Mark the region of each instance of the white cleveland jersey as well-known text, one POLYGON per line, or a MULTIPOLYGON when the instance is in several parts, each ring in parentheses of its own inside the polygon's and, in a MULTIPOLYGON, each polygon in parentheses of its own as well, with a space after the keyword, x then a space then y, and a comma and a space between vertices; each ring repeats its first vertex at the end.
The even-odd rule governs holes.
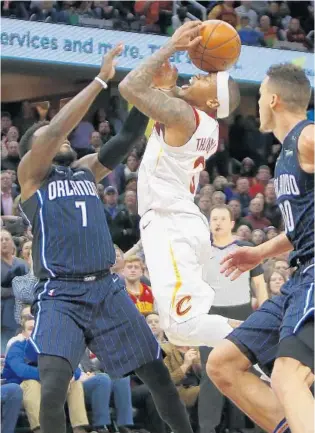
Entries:
POLYGON ((218 145, 219 126, 217 121, 202 111, 193 108, 196 120, 196 131, 188 142, 184 145, 180 147, 172 147, 166 144, 164 140, 164 125, 156 123, 149 139, 147 145, 138 173, 138 206, 140 217, 150 210, 156 210, 172 212, 181 212, 194 213, 200 215, 199 209, 194 202, 194 195, 199 182, 200 173, 205 167, 205 163, 208 158, 216 152, 218 145))

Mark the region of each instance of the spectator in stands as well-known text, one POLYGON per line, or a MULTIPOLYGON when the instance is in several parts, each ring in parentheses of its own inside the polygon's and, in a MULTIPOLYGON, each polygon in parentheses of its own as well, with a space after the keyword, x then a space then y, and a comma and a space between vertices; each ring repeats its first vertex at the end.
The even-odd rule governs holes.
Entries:
POLYGON ((1 160, 1 169, 4 170, 14 170, 16 173, 20 161, 19 150, 19 145, 17 141, 9 141, 7 145, 7 156, 1 160))
POLYGON ((209 197, 211 199, 212 196, 214 192, 214 188, 212 184, 207 184, 201 188, 199 193, 200 197, 204 196, 205 195, 209 197))
POLYGON ((152 331, 152 332, 160 344, 163 344, 167 342, 166 336, 165 336, 164 332, 160 326, 160 319, 158 313, 153 312, 147 315, 146 318, 147 323, 152 331))
POLYGON ((223 1, 223 3, 218 5, 214 6, 214 8, 209 12, 208 17, 209 20, 213 19, 225 21, 231 25, 236 29, 240 22, 240 19, 233 6, 234 6, 234 1, 223 1))
POLYGON ((222 205, 226 203, 226 195, 221 191, 215 191, 212 195, 212 204, 213 206, 222 205))
POLYGON ((126 178, 126 183, 125 188, 126 192, 128 191, 132 191, 137 192, 137 177, 138 179, 137 173, 130 173, 126 178))
POLYGON ((266 45, 263 38, 262 33, 259 32, 250 26, 249 22, 249 18, 245 15, 243 15, 240 20, 240 28, 238 31, 241 41, 242 45, 257 46, 264 46, 266 45))
POLYGON ((100 122, 98 126, 98 131, 103 144, 107 142, 112 136, 110 124, 108 120, 103 120, 105 121, 100 122))
POLYGON ((14 383, 8 384, 2 384, 0 390, 1 388, 1 425, 3 433, 14 433, 22 405, 23 397, 23 393, 21 388, 18 384, 14 383))
POLYGON ((287 280, 288 278, 286 274, 284 272, 276 270, 273 270, 269 275, 266 280, 268 292, 270 297, 272 296, 281 294, 280 290, 283 285, 287 280))
POLYGON ((237 238, 242 241, 250 242, 251 240, 252 233, 250 228, 249 227, 249 226, 244 224, 239 226, 236 232, 237 238))
POLYGON ((289 263, 285 260, 280 259, 276 259, 274 263, 274 270, 281 272, 283 272, 287 277, 288 278, 290 274, 290 270, 289 263))
POLYGON ((140 218, 138 214, 137 207, 137 197, 134 191, 128 190, 130 191, 126 191, 124 199, 124 207, 119 211, 114 220, 111 233, 114 243, 118 245, 124 252, 129 250, 140 238, 140 233, 139 226, 140 218))
POLYGON ((254 245, 257 246, 261 244, 266 241, 265 233, 263 230, 259 229, 254 229, 252 233, 252 237, 251 240, 254 245))
POLYGON ((111 219, 114 220, 116 217, 118 213, 122 208, 122 206, 118 204, 118 192, 116 188, 112 186, 108 186, 104 191, 104 205, 106 210, 109 214, 111 219))
POLYGON ((198 397, 200 389, 200 379, 201 371, 200 356, 198 348, 194 347, 175 346, 172 344, 168 343, 162 346, 167 355, 164 359, 164 362, 170 373, 172 379, 178 390, 181 399, 189 411, 193 427, 196 429, 198 426, 198 397))
POLYGON ((17 329, 17 324, 14 319, 14 307, 15 301, 12 286, 12 281, 14 277, 27 274, 29 270, 27 264, 21 259, 13 256, 14 246, 11 234, 6 230, 1 230, 1 354, 5 353, 6 345, 10 338, 14 336, 17 329))
POLYGON ((270 226, 265 229, 266 236, 266 240, 269 240, 275 237, 279 234, 278 230, 274 226, 270 226))
POLYGON ((252 1, 241 1, 241 6, 237 7, 235 10, 238 15, 240 18, 245 17, 248 19, 248 23, 250 27, 254 29, 257 25, 257 14, 255 10, 251 8, 252 4, 252 1))
POLYGON ((227 178, 223 176, 218 176, 214 179, 213 184, 214 188, 216 191, 220 191, 224 192, 227 201, 228 201, 233 197, 233 193, 230 187, 229 187, 227 178))
MULTIPOLYGON (((33 365, 37 362, 38 355, 32 345, 27 343, 34 328, 34 320, 25 319, 22 324, 22 332, 25 338, 23 341, 17 341, 11 345, 6 356, 5 363, 2 375, 6 380, 7 383, 19 383, 23 391, 23 404, 27 414, 31 429, 40 432, 39 414, 40 408, 40 396, 41 388, 38 367, 33 365)), ((85 433, 84 427, 89 425, 87 417, 84 400, 84 396, 82 384, 78 380, 81 373, 80 369, 77 369, 74 374, 74 380, 72 380, 69 386, 68 396, 67 400, 69 409, 71 425, 74 433, 85 433)))
POLYGON ((32 241, 27 240, 22 243, 21 248, 20 258, 23 259, 31 268, 32 260, 31 254, 32 246, 32 241))
POLYGON ((196 191, 197 195, 203 187, 210 184, 210 178, 209 174, 206 170, 202 170, 204 171, 201 171, 199 179, 199 183, 196 191))
POLYGON ((154 300, 151 288, 145 284, 141 283, 140 279, 143 274, 144 266, 142 261, 136 256, 132 256, 125 259, 123 274, 125 278, 125 282, 127 291, 130 297, 140 312, 144 315, 146 315, 153 312, 154 308, 154 300))
POLYGON ((11 175, 8 171, 2 171, 1 174, 1 215, 6 216, 11 216, 13 213, 13 203, 18 194, 16 188, 13 188, 12 176, 11 175))
POLYGON ((290 10, 288 6, 287 2, 281 2, 279 9, 279 14, 281 18, 281 28, 285 30, 287 30, 289 26, 289 24, 292 18, 290 14, 290 10))
POLYGON ((21 112, 19 116, 15 119, 14 120, 14 124, 18 127, 21 134, 22 136, 26 131, 26 130, 34 124, 37 120, 37 118, 36 113, 34 109, 31 105, 29 101, 23 101, 21 107, 21 112))
POLYGON ((9 129, 6 136, 7 140, 7 144, 12 141, 18 142, 20 136, 19 129, 15 126, 12 125, 9 129))
POLYGON ((262 229, 262 230, 271 225, 271 223, 263 214, 263 203, 259 198, 255 198, 251 200, 249 208, 249 215, 244 218, 251 224, 251 225, 254 230, 257 229, 262 229))
POLYGON ((2 112, 1 115, 1 136, 4 135, 6 135, 12 125, 12 121, 11 116, 9 112, 2 112))
POLYGON ((258 169, 257 173, 252 185, 249 190, 249 194, 252 198, 257 196, 256 195, 259 193, 264 194, 265 188, 271 178, 270 168, 265 165, 261 165, 258 169))
POLYGON ((273 26, 271 25, 271 21, 268 15, 264 15, 260 18, 259 23, 259 27, 256 28, 257 31, 263 34, 263 37, 267 47, 272 48, 276 41, 281 40, 283 39, 280 34, 278 27, 273 26))
POLYGON ((133 425, 133 419, 131 397, 130 376, 118 379, 111 379, 106 373, 102 372, 102 366, 98 359, 94 357, 91 360, 88 348, 81 359, 80 366, 82 372, 79 380, 83 383, 84 394, 86 403, 91 407, 93 425, 98 433, 109 433, 107 426, 111 425, 110 404, 111 395, 113 392, 116 412, 116 422, 120 433, 131 433, 127 426, 133 425))
POLYGON ((251 158, 247 157, 241 161, 240 176, 242 177, 246 177, 249 181, 249 185, 251 186, 253 182, 257 171, 255 163, 251 158))
POLYGON ((229 201, 228 206, 231 210, 233 215, 233 219, 234 223, 233 232, 236 232, 241 225, 247 225, 251 228, 250 224, 241 216, 241 204, 239 200, 235 198, 231 198, 233 199, 229 201))
POLYGON ((281 28, 281 19, 280 12, 279 3, 275 1, 273 1, 269 3, 268 11, 268 15, 270 19, 271 26, 279 28, 281 28))
POLYGON ((269 181, 265 187, 264 194, 265 198, 264 211, 264 215, 270 220, 272 225, 277 228, 279 228, 281 223, 282 217, 280 209, 276 202, 276 197, 274 185, 273 181, 269 181))
POLYGON ((249 182, 248 178, 244 177, 239 177, 241 178, 237 179, 236 186, 236 190, 233 198, 235 198, 239 200, 241 204, 242 210, 242 215, 246 215, 247 214, 250 201, 249 190, 249 182))
POLYGON ((187 7, 185 6, 179 6, 177 10, 175 15, 172 16, 172 32, 176 31, 180 26, 187 22, 191 21, 189 17, 188 19, 187 12, 187 7))
POLYGON ((212 204, 212 202, 209 196, 205 195, 204 195, 200 197, 198 202, 198 206, 202 213, 207 219, 209 221, 210 216, 210 212, 212 204))
MULTIPOLYGON (((90 144, 94 152, 98 153, 102 145, 102 141, 100 133, 97 131, 93 131, 91 135, 90 144)), ((92 150, 91 151, 92 153, 92 150)))
POLYGON ((298 18, 292 18, 289 24, 289 26, 286 35, 288 42, 292 42, 299 43, 308 48, 309 46, 308 42, 306 38, 306 35, 303 29, 301 28, 300 21, 298 18))
POLYGON ((69 137, 71 144, 72 148, 76 151, 78 158, 80 158, 90 153, 92 149, 90 143, 90 138, 94 130, 92 125, 87 119, 83 119, 71 133, 69 137))
POLYGON ((125 179, 124 170, 125 166, 121 163, 122 164, 118 164, 116 168, 107 175, 101 182, 101 183, 105 188, 109 186, 111 186, 115 187, 119 194, 122 195, 125 188, 125 179))
POLYGON ((139 159, 136 154, 132 153, 127 157, 127 159, 124 170, 125 178, 127 178, 132 173, 138 173, 138 170, 140 163, 139 159))

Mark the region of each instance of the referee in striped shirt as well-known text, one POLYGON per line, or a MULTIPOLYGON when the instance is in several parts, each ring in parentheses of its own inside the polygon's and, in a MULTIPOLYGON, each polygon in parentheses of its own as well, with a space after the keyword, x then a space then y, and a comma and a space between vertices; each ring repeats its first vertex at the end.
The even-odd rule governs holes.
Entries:
MULTIPOLYGON (((206 280, 215 292, 215 298, 209 314, 216 314, 238 320, 244 320, 252 313, 251 300, 251 294, 253 290, 259 306, 268 298, 267 290, 263 274, 263 269, 260 265, 251 271, 243 273, 241 277, 234 281, 232 281, 220 273, 220 260, 230 252, 240 247, 252 245, 250 243, 243 241, 236 240, 232 232, 234 225, 233 215, 230 209, 227 205, 219 205, 212 208, 210 215, 210 228, 212 237, 213 249, 212 257, 209 258, 209 272, 206 280)), ((199 417, 200 433, 215 433, 215 429, 220 423, 223 409, 225 402, 225 398, 210 380, 207 375, 205 366, 210 352, 213 349, 206 347, 201 347, 200 352, 202 367, 202 375, 200 384, 199 405, 199 417)), ((244 417, 235 406, 235 412, 233 407, 234 427, 242 427, 242 425, 235 425, 244 423, 244 417)))

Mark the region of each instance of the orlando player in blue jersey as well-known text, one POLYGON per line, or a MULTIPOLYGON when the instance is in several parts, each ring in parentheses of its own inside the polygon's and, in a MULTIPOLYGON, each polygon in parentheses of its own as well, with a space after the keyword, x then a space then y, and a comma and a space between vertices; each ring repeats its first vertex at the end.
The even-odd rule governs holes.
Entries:
MULTIPOLYGON (((39 279, 35 294, 34 311, 36 315, 36 323, 30 342, 38 353, 38 362, 41 386, 40 425, 42 433, 66 432, 64 405, 69 382, 87 346, 97 355, 110 375, 114 377, 124 376, 134 371, 149 388, 161 417, 168 423, 174 433, 192 433, 188 417, 161 357, 160 348, 145 320, 137 310, 117 276, 109 272, 115 261, 115 252, 108 228, 103 206, 97 194, 96 184, 121 162, 144 132, 148 119, 136 109, 132 109, 119 134, 102 146, 98 154, 88 155, 76 161, 75 156, 66 138, 86 114, 96 97, 115 74, 115 57, 121 53, 123 47, 119 45, 105 56, 101 69, 97 77, 62 109, 49 124, 38 123, 29 129, 20 142, 22 157, 18 172, 21 189, 21 208, 32 225, 34 273, 39 279)), ((105 426, 96 426, 106 432, 105 426)))
POLYGON ((291 64, 271 66, 261 86, 259 104, 261 128, 262 132, 272 132, 282 144, 282 149, 275 168, 275 188, 278 202, 285 224, 285 232, 265 243, 253 248, 241 248, 227 255, 223 260, 222 272, 234 280, 244 272, 252 269, 265 259, 290 251, 290 265, 296 269, 290 279, 282 288, 282 294, 267 301, 238 328, 233 331, 210 355, 207 367, 208 373, 219 389, 233 401, 258 424, 268 432, 285 433, 307 433, 314 432, 314 402, 310 387, 314 380, 314 172, 314 123, 307 120, 306 111, 311 97, 311 88, 310 83, 303 70, 291 64), (257 362, 272 369, 271 388, 248 371, 251 365, 257 362))

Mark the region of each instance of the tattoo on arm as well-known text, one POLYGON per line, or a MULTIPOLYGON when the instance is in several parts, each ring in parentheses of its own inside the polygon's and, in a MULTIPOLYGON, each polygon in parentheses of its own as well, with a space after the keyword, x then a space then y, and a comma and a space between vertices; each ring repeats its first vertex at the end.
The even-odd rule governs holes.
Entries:
POLYGON ((174 52, 172 46, 169 44, 158 51, 144 62, 137 68, 130 72, 120 84, 119 89, 120 93, 126 100, 134 105, 143 113, 149 117, 163 124, 168 127, 173 127, 185 125, 186 127, 195 129, 195 120, 193 110, 186 102, 158 89, 151 88, 152 81, 156 72, 162 65, 174 52))

